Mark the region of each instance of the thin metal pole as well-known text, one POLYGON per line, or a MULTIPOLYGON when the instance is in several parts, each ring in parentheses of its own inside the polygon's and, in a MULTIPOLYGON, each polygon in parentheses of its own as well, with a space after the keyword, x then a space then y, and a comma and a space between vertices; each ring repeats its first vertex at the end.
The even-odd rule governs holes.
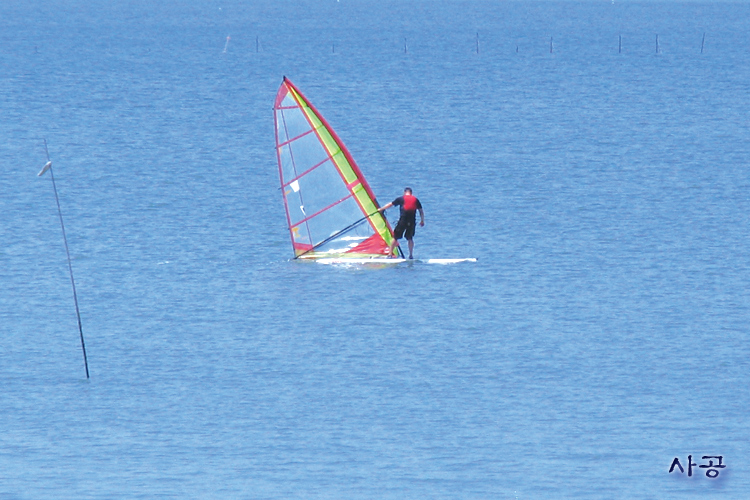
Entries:
POLYGON ((705 31, 703 34, 701 46, 701 53, 702 55, 704 51, 705 37, 705 31))
MULTIPOLYGON (((84 338, 82 330, 82 325, 73 273, 71 260, 62 215, 51 162, 48 151, 46 137, 44 140, 45 150, 48 161, 49 169, 53 185, 54 192, 63 236, 72 288, 81 343, 87 380, 90 378, 87 360, 87 357, 84 338)), ((45 170, 42 170, 39 175, 43 174, 45 170)))

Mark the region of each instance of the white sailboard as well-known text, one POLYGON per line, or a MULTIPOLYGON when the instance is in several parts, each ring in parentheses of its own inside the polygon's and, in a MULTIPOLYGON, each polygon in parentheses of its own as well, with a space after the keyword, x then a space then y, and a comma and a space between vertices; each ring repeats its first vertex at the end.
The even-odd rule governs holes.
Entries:
POLYGON ((321 264, 346 265, 396 265, 406 263, 436 264, 445 265, 467 262, 477 262, 477 258, 441 258, 419 259, 387 258, 319 258, 314 261, 321 264))

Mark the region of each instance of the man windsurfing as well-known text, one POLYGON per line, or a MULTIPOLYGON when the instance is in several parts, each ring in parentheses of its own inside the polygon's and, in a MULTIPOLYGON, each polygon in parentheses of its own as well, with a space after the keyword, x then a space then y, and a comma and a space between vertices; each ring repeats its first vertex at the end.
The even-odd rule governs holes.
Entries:
POLYGON ((416 212, 418 211, 420 215, 420 226, 424 226, 424 214, 421 203, 412 193, 411 187, 405 187, 403 196, 399 197, 393 201, 378 209, 379 213, 393 206, 400 206, 400 217, 394 231, 394 238, 389 247, 389 257, 394 258, 393 251, 399 240, 403 237, 407 239, 409 251, 409 259, 413 259, 413 250, 414 246, 413 237, 415 233, 416 223, 416 212))

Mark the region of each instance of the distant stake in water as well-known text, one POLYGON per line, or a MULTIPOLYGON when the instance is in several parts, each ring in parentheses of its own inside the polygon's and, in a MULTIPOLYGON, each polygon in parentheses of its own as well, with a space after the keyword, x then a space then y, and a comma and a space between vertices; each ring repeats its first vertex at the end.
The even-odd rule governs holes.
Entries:
POLYGON ((619 35, 618 52, 619 53, 621 53, 622 45, 622 37, 623 36, 619 35))
POLYGON ((62 215, 53 172, 52 167, 52 163, 49 156, 46 138, 44 140, 46 156, 48 161, 43 168, 37 175, 42 176, 49 170, 51 178, 57 206, 67 258, 76 312, 81 343, 87 379, 90 379, 84 339, 82 331, 82 326, 75 284, 74 280, 70 255, 62 215))
POLYGON ((230 36, 227 36, 225 46, 223 50, 223 53, 226 53, 227 51, 228 45, 231 38, 230 36))
POLYGON ((551 36, 550 41, 550 53, 553 53, 553 39, 551 36))
POLYGON ((659 40, 659 36, 660 35, 656 34, 656 54, 658 54, 660 53, 659 40))
POLYGON ((407 39, 405 37, 404 40, 404 53, 408 53, 407 39))
POLYGON ((476 36, 476 53, 478 54, 480 53, 479 38, 479 34, 477 31, 476 36))
POLYGON ((256 36, 256 53, 260 52, 259 51, 259 36, 256 36))
POLYGON ((702 55, 704 51, 705 37, 705 31, 703 34, 701 46, 701 53, 702 55))

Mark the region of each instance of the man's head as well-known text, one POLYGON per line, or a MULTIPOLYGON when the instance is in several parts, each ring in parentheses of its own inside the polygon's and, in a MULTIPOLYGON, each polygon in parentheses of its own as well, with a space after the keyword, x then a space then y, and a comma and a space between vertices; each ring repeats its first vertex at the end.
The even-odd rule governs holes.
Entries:
POLYGON ((407 195, 412 195, 412 189, 410 187, 406 187, 404 190, 404 194, 407 195))

